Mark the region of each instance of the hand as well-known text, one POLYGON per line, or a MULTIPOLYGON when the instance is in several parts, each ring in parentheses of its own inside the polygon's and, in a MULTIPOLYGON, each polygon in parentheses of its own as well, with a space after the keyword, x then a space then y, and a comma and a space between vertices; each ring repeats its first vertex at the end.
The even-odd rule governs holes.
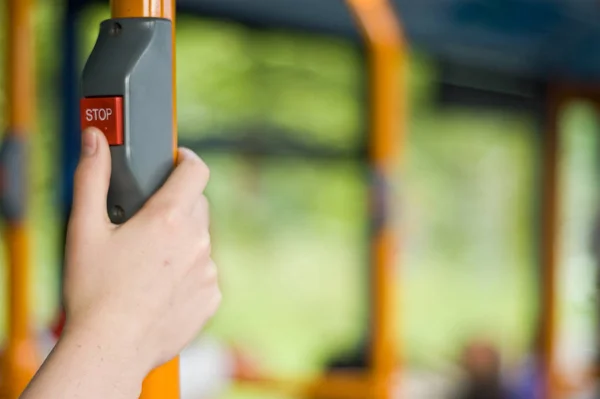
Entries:
POLYGON ((64 335, 93 336, 96 343, 110 347, 111 356, 139 370, 144 375, 154 368, 176 356, 194 337, 219 307, 221 296, 218 285, 216 268, 211 259, 208 204, 203 191, 209 179, 209 169, 193 152, 183 149, 179 151, 177 166, 166 183, 131 220, 120 226, 111 225, 106 210, 111 164, 109 147, 103 134, 97 130, 91 129, 83 133, 82 157, 75 176, 74 204, 68 231, 64 293, 67 318, 64 335))

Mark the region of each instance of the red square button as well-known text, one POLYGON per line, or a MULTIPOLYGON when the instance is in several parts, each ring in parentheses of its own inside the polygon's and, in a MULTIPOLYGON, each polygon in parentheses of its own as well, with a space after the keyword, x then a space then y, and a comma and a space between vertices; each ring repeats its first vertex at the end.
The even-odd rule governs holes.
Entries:
POLYGON ((99 97, 97 98, 83 98, 81 101, 81 125, 83 130, 89 127, 95 127, 103 131, 108 141, 109 145, 123 145, 123 116, 122 97, 99 97))

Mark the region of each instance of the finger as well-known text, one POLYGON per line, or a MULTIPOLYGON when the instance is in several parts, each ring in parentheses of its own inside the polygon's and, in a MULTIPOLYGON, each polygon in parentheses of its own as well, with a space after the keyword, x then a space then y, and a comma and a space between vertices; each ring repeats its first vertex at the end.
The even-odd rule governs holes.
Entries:
POLYGON ((196 202, 193 207, 191 218, 192 222, 197 231, 202 231, 207 230, 210 226, 210 208, 208 200, 205 195, 201 195, 199 199, 196 202))
POLYGON ((180 149, 176 167, 169 178, 153 198, 152 202, 162 203, 164 202, 175 203, 179 206, 183 206, 190 211, 192 211, 197 200, 202 194, 208 183, 210 175, 209 167, 193 152, 187 149, 180 149))
POLYGON ((96 128, 89 128, 83 132, 82 139, 81 157, 75 173, 74 184, 73 205, 71 213, 71 223, 76 230, 94 229, 111 226, 108 216, 106 206, 111 170, 111 158, 109 146, 103 133, 96 128))
POLYGON ((198 258, 198 259, 193 267, 189 269, 185 276, 185 283, 186 287, 183 292, 187 295, 193 295, 191 293, 205 290, 209 290, 213 287, 219 287, 219 278, 218 269, 215 263, 210 256, 206 255, 198 258))

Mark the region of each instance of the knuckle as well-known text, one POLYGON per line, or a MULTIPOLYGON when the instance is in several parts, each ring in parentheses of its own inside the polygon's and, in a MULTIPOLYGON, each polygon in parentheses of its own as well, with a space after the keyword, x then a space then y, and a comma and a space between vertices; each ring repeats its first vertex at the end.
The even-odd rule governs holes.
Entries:
POLYGON ((214 262, 210 261, 209 262, 207 274, 207 277, 211 283, 215 284, 217 287, 219 282, 218 279, 218 270, 214 262))
POLYGON ((196 230, 202 232, 203 235, 209 227, 210 223, 210 206, 209 202, 205 196, 198 197, 198 199, 194 207, 193 218, 190 219, 190 223, 193 223, 196 228, 196 230))
POLYGON ((221 289, 217 287, 215 294, 215 301, 217 306, 218 306, 222 303, 223 297, 221 289))
POLYGON ((210 207, 210 203, 208 199, 205 195, 202 195, 199 200, 201 208, 202 208, 204 215, 202 216, 207 216, 208 212, 209 214, 210 207))
POLYGON ((205 233, 196 241, 197 245, 197 249, 198 253, 203 254, 210 254, 212 245, 210 234, 206 233, 205 233))
POLYGON ((204 261, 198 266, 203 270, 199 274, 199 281, 200 285, 208 289, 214 288, 218 288, 219 284, 218 273, 216 268, 213 262, 208 258, 204 261))
POLYGON ((195 157, 190 160, 190 167, 193 174, 198 177, 207 182, 210 178, 210 169, 202 159, 198 157, 195 157))
POLYGON ((217 287, 217 289, 216 287, 212 296, 211 304, 210 309, 211 307, 211 313, 215 313, 219 308, 222 302, 223 297, 222 294, 221 290, 217 287))
POLYGON ((169 230, 179 228, 185 220, 182 210, 175 204, 171 202, 166 202, 157 208, 158 219, 161 226, 169 230))

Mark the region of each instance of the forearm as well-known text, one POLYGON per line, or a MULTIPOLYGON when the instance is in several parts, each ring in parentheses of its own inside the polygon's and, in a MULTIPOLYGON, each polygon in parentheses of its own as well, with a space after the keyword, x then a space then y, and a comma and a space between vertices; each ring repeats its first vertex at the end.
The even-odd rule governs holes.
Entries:
POLYGON ((142 383, 145 373, 142 368, 136 366, 135 352, 134 348, 126 348, 116 347, 110 343, 119 342, 106 334, 92 331, 79 330, 71 332, 66 332, 21 397, 23 399, 135 399, 139 398, 142 383))

